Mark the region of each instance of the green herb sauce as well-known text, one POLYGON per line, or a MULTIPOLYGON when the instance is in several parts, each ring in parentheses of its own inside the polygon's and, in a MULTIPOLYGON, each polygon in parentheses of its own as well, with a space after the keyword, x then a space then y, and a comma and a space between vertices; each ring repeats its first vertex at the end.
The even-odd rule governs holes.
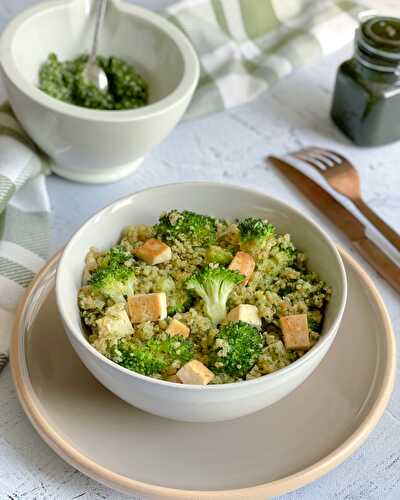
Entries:
POLYGON ((136 72, 134 68, 121 59, 114 57, 97 56, 97 63, 106 73, 109 85, 108 91, 101 91, 93 84, 85 79, 83 75, 83 70, 88 59, 88 55, 82 55, 73 60, 60 62, 55 53, 51 53, 46 61, 42 66, 39 73, 39 88, 49 95, 62 101, 82 107, 105 110, 126 110, 145 106, 148 102, 148 83, 136 72))

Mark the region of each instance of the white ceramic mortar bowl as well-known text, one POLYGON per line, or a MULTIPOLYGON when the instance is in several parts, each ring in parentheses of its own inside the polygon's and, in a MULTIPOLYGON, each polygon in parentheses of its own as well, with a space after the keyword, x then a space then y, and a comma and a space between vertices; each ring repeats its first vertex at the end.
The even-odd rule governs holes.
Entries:
POLYGON ((127 196, 102 210, 84 224, 73 237, 65 248, 58 267, 56 286, 57 302, 66 333, 81 360, 97 379, 112 392, 134 406, 157 415, 183 421, 207 422, 231 419, 252 413, 276 402, 298 387, 315 369, 328 351, 336 335, 345 306, 347 290, 345 271, 340 256, 333 243, 318 226, 299 212, 282 202, 261 193, 239 187, 212 183, 195 182, 161 186, 127 196), (290 233, 296 245, 308 254, 310 267, 320 273, 321 277, 333 287, 332 299, 327 307, 322 336, 318 343, 301 358, 285 368, 257 379, 222 385, 194 386, 156 380, 130 371, 112 362, 95 350, 88 341, 83 331, 77 304, 77 296, 81 283, 85 255, 91 246, 106 250, 120 238, 121 229, 130 224, 153 224, 158 220, 159 214, 172 208, 187 209, 233 220, 251 215, 266 218, 276 225, 279 231, 290 233))
POLYGON ((106 182, 115 181, 130 174, 142 160, 144 155, 163 140, 174 127, 185 111, 196 87, 199 75, 198 59, 189 41, 173 24, 155 13, 119 0, 109 0, 99 47, 99 54, 117 56, 134 65, 149 83, 150 95, 150 105, 138 109, 119 111, 107 111, 93 110, 71 105, 53 98, 38 89, 38 71, 50 52, 55 52, 62 61, 89 51, 93 30, 95 0, 63 0, 42 3, 23 12, 10 22, 2 34, 0 42, 0 59, 2 72, 9 100, 17 117, 32 138, 55 162, 54 171, 64 177, 82 182, 106 182))

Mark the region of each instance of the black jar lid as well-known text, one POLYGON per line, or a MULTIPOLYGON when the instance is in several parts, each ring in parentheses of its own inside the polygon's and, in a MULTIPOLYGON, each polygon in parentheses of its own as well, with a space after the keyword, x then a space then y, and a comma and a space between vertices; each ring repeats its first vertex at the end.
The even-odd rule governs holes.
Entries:
POLYGON ((372 55, 388 60, 400 62, 400 18, 380 16, 369 18, 364 22, 357 31, 357 35, 356 40, 359 48, 372 55))

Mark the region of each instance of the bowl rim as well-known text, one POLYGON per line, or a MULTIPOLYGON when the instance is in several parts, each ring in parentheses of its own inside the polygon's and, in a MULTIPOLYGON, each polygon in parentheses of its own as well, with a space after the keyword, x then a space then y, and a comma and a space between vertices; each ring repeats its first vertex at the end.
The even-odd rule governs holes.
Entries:
POLYGON ((335 245, 325 231, 319 227, 317 223, 294 207, 274 197, 257 190, 233 184, 225 184, 220 182, 198 181, 185 182, 164 184, 143 189, 122 197, 96 212, 95 214, 86 220, 74 234, 64 248, 57 268, 56 281, 56 299, 58 309, 64 324, 72 335, 88 352, 96 357, 101 362, 117 370, 143 382, 167 387, 171 390, 176 389, 193 391, 210 391, 233 390, 240 387, 260 384, 266 381, 278 378, 299 368, 317 355, 335 336, 344 312, 347 296, 347 279, 343 262, 335 245), (272 373, 254 379, 228 383, 224 384, 194 385, 178 383, 156 379, 127 369, 108 359, 93 347, 85 337, 82 327, 76 328, 64 309, 63 292, 63 282, 64 262, 67 258, 70 248, 84 233, 86 228, 94 221, 99 219, 105 213, 113 210, 113 208, 146 192, 166 189, 178 186, 185 188, 198 187, 205 189, 214 187, 237 191, 264 197, 266 201, 271 200, 283 205, 287 209, 304 219, 321 235, 336 258, 336 262, 340 278, 342 291, 335 320, 330 328, 308 352, 291 364, 272 373))
POLYGON ((183 60, 183 74, 178 84, 169 94, 155 102, 142 107, 128 110, 104 110, 92 109, 66 103, 48 95, 26 79, 19 70, 12 55, 12 45, 16 34, 20 27, 31 18, 39 16, 45 12, 54 11, 67 8, 80 0, 60 0, 56 2, 50 0, 26 9, 12 19, 3 31, 0 38, 0 64, 6 76, 25 96, 52 111, 79 119, 104 122, 130 122, 153 117, 163 113, 169 109, 176 106, 195 90, 199 79, 200 69, 198 57, 191 43, 183 32, 162 16, 141 6, 130 4, 122 0, 112 0, 115 8, 123 14, 142 19, 146 21, 173 41, 180 52, 183 60))

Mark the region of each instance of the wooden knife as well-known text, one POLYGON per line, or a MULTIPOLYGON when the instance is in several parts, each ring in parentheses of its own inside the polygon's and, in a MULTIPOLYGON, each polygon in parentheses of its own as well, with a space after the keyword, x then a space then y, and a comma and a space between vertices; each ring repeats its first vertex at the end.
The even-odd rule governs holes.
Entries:
POLYGON ((282 174, 290 181, 294 184, 297 189, 310 201, 333 223, 345 234, 352 244, 371 266, 400 294, 400 268, 371 240, 367 237, 365 227, 356 217, 320 186, 315 182, 304 174, 283 160, 273 156, 268 156, 267 160, 277 167, 282 174))

